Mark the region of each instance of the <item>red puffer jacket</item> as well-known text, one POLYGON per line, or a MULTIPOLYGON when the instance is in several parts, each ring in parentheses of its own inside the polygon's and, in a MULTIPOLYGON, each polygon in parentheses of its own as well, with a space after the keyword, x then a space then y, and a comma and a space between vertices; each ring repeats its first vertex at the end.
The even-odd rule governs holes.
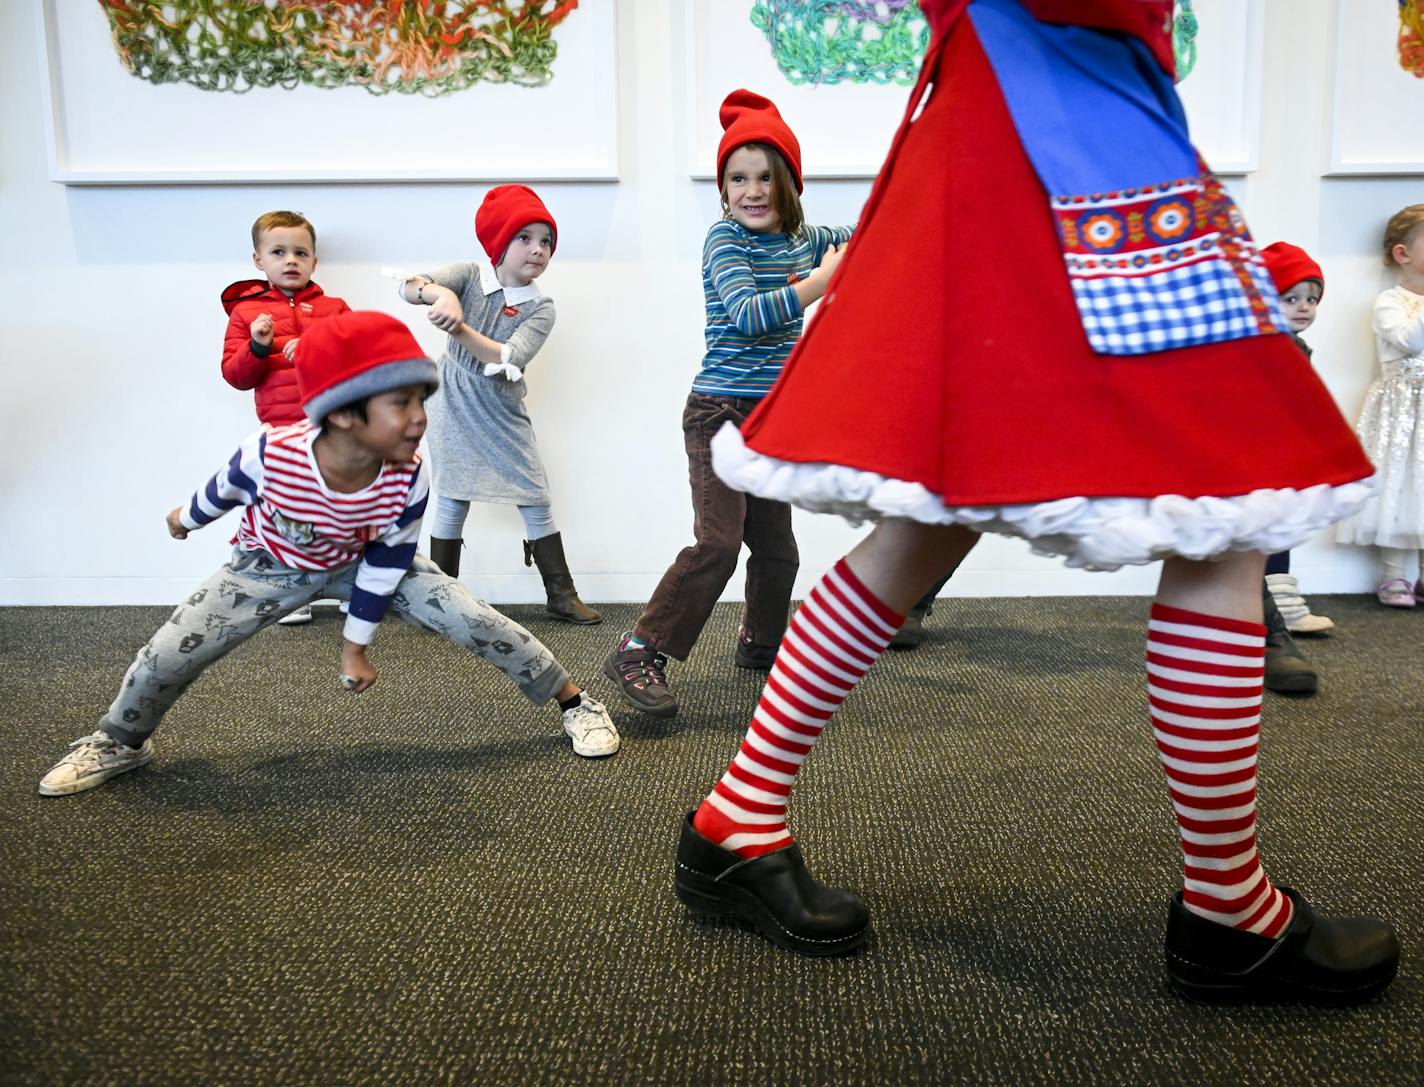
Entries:
POLYGON ((222 374, 233 387, 244 390, 255 389, 256 414, 263 424, 285 425, 305 419, 299 400, 295 370, 282 351, 287 342, 300 336, 308 323, 350 310, 342 299, 326 296, 318 284, 310 283, 291 297, 264 280, 246 280, 233 283, 222 292, 222 303, 230 318, 225 338, 222 362, 222 374), (250 330, 252 322, 265 312, 273 319, 273 339, 269 353, 260 355, 254 351, 250 330))

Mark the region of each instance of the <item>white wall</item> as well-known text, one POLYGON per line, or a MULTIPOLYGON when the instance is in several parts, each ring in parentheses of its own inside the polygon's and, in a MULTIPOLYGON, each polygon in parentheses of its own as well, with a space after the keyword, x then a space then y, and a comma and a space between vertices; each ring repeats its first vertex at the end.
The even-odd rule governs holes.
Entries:
MULTIPOLYGON (((5 385, 0 411, 0 604, 169 603, 223 559, 231 525, 172 542, 162 516, 222 463, 253 422, 250 396, 227 388, 217 368, 225 319, 217 297, 227 282, 252 275, 245 232, 256 214, 278 206, 304 210, 320 230, 321 285, 358 307, 384 308, 414 321, 422 312, 399 304, 378 266, 426 267, 475 254, 471 215, 483 188, 458 184, 66 188, 47 180, 34 4, 25 0, 0 3, 0 215, 8 258, 0 269, 0 347, 5 385)), ((710 184, 690 182, 683 135, 683 11, 677 0, 622 0, 619 11, 621 183, 540 185, 561 223, 561 250, 542 283, 559 305, 559 326, 530 375, 530 406, 552 482, 556 510, 583 595, 590 600, 643 600, 691 531, 679 415, 701 349, 700 243, 717 205, 710 184)), ((1261 170, 1232 184, 1261 244, 1283 237, 1306 247, 1323 264, 1330 285, 1311 341, 1324 379, 1352 419, 1374 369, 1367 307, 1387 280, 1373 253, 1382 221, 1394 209, 1424 197, 1422 179, 1325 179, 1331 6, 1327 0, 1268 0, 1261 170)), ((1089 576, 1029 555, 1022 543, 992 538, 977 550, 947 592, 971 595, 1146 593, 1156 581, 1152 568, 1089 576)), ((496 602, 538 600, 538 579, 521 565, 519 517, 511 508, 477 507, 467 532, 466 581, 496 602)), ((1295 567, 1313 591, 1362 591, 1373 586, 1366 555, 1318 539, 1296 552, 1295 567)), ((861 535, 837 520, 797 513, 804 589, 861 535)), ((811 222, 852 222, 869 186, 861 182, 812 182, 805 201, 811 222)), ((443 338, 416 322, 416 334, 434 356, 443 338)))

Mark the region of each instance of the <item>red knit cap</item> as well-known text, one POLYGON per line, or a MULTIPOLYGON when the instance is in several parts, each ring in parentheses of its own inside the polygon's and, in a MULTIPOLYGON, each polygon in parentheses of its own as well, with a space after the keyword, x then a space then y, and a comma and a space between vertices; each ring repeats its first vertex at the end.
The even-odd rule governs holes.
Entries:
POLYGON ((727 158, 739 147, 752 142, 764 143, 774 148, 782 155, 791 171, 798 194, 803 191, 801 155, 799 142, 774 105, 769 99, 745 89, 737 89, 728 95, 720 108, 719 118, 724 131, 717 153, 717 181, 720 189, 723 181, 727 158))
POLYGON ((437 365, 426 356, 403 322, 382 312, 350 311, 310 324, 300 337, 294 361, 300 400, 308 418, 317 423, 330 412, 379 393, 409 385, 424 384, 433 393, 439 386, 437 365))
POLYGON ((498 265, 509 245, 520 229, 532 223, 546 223, 552 234, 551 255, 557 244, 557 226, 548 209, 532 189, 524 185, 512 184, 499 186, 488 191, 476 213, 475 220, 476 235, 492 262, 498 265))
POLYGON ((1306 280, 1317 280, 1320 284, 1323 298, 1324 280, 1322 269, 1302 248, 1278 240, 1260 251, 1279 294, 1284 295, 1289 289, 1306 280))

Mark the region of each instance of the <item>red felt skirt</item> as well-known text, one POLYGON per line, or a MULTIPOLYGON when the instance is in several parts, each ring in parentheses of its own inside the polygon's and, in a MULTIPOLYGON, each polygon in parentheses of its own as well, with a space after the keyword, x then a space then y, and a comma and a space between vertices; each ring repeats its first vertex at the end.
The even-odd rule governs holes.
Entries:
POLYGON ((919 116, 898 139, 836 278, 775 387, 741 429, 713 442, 717 470, 733 487, 858 520, 900 516, 1024 535, 1041 551, 1067 556, 1071 564, 1105 569, 1175 554, 1203 557, 1229 550, 1280 550, 1356 510, 1370 492, 1371 465, 1321 381, 1288 335, 1268 335, 1132 357, 1093 353, 1079 320, 1050 208, 969 19, 961 18, 929 62, 932 87, 919 116))

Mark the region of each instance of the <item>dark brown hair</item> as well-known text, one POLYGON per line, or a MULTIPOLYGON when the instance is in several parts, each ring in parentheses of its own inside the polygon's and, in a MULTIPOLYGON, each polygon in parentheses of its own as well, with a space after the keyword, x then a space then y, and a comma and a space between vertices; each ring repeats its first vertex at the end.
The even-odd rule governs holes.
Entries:
POLYGON ((303 227, 308 231, 311 237, 313 250, 315 249, 316 239, 314 227, 301 213, 284 210, 277 210, 265 213, 257 218, 252 227, 252 240, 254 251, 259 250, 261 235, 270 229, 303 227))
POLYGON ((1424 224, 1424 204, 1414 204, 1406 207, 1391 217, 1386 226, 1383 239, 1384 264, 1391 269, 1397 267, 1392 250, 1398 245, 1407 245, 1414 230, 1424 224))
MULTIPOLYGON (((780 231, 788 235, 796 234, 804 224, 804 215, 795 180, 783 156, 773 147, 765 143, 751 142, 734 149, 732 153, 743 148, 748 148, 764 152, 768 160, 772 184, 772 204, 781 221, 780 231)), ((718 181, 724 217, 730 217, 730 208, 727 198, 727 173, 724 169, 723 177, 718 181)))

